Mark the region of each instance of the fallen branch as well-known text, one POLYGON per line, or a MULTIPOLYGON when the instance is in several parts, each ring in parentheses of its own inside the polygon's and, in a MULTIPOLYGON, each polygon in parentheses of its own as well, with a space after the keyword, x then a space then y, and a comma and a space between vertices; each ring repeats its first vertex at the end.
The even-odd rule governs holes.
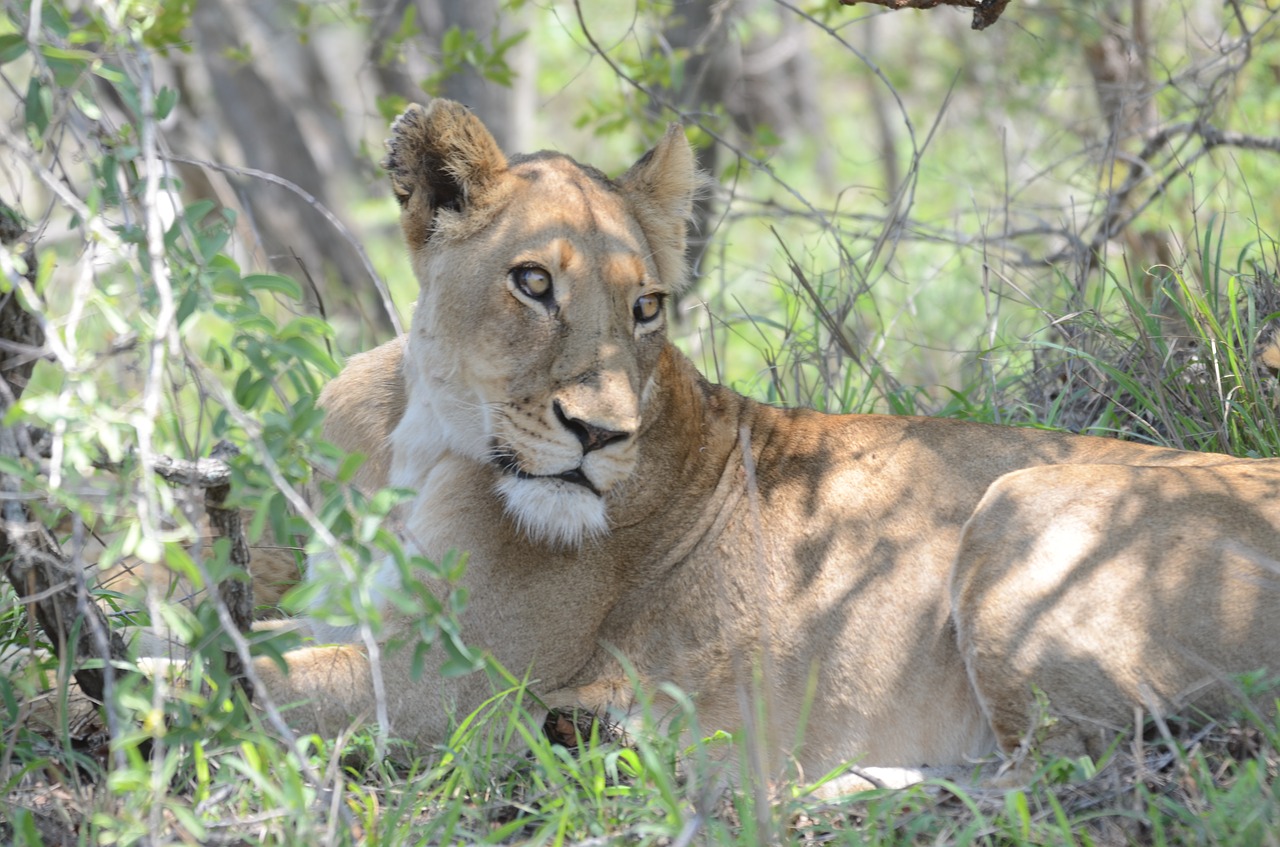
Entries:
POLYGON ((978 31, 985 29, 996 22, 1011 0, 840 0, 841 5, 852 6, 861 3, 869 3, 886 7, 895 10, 906 8, 924 10, 943 5, 974 9, 972 28, 978 31))
POLYGON ((225 488, 229 485, 231 474, 229 465, 219 457, 218 448, 221 444, 214 448, 212 457, 193 460, 175 459, 166 455, 157 455, 154 466, 157 474, 171 484, 206 489, 225 488))

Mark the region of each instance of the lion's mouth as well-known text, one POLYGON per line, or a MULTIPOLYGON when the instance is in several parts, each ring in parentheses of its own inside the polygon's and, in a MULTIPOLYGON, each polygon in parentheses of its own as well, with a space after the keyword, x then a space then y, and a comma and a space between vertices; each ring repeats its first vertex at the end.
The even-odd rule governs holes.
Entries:
POLYGON ((579 466, 557 474, 542 475, 530 474, 521 468, 517 459, 514 455, 506 453, 494 456, 493 463, 502 471, 519 479, 532 480, 560 480, 581 486, 599 497, 600 493, 579 466))

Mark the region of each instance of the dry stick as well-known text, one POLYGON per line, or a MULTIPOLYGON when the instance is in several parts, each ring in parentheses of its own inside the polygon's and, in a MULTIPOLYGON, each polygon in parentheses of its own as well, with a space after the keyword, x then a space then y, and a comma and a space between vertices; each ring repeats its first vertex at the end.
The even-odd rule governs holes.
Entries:
POLYGON ((770 226, 770 230, 774 235, 786 257, 789 269, 808 295, 821 320, 825 325, 841 350, 857 364, 861 365, 861 359, 857 346, 847 333, 840 320, 832 314, 809 280, 775 227, 770 226))
POLYGON ((851 6, 865 2, 895 10, 909 8, 921 10, 934 8, 943 5, 974 9, 972 29, 980 31, 995 23, 1011 0, 839 0, 842 5, 851 6))
MULTIPOLYGON (((229 465, 217 453, 219 445, 213 449, 214 455, 209 458, 193 460, 176 459, 159 453, 155 458, 154 467, 155 472, 168 482, 174 485, 209 489, 229 485, 231 474, 229 465)), ((101 465, 95 462, 95 467, 110 468, 105 464, 101 465)))
MULTIPOLYGON (((262 466, 277 489, 298 514, 307 521, 324 548, 335 552, 335 558, 347 579, 354 580, 355 574, 343 555, 337 554, 341 546, 337 538, 321 521, 312 506, 289 482, 273 459, 263 440, 260 423, 253 420, 235 403, 221 384, 210 380, 208 389, 230 414, 234 422, 241 427, 258 450, 262 466)), ((381 758, 385 753, 390 725, 386 688, 381 669, 381 647, 374 635, 369 616, 363 613, 357 615, 360 641, 367 651, 375 703, 375 713, 378 730, 375 739, 376 757, 381 758)), ((294 736, 269 698, 263 698, 262 704, 270 721, 285 738, 293 740, 294 736)), ((238 632, 229 632, 242 656, 247 656, 247 644, 238 632)), ((200 373, 201 364, 189 358, 188 363, 193 373, 200 373)), ((246 670, 256 687, 258 683, 253 674, 253 669, 250 665, 246 670)), ((220 616, 225 614, 224 606, 217 604, 220 616)), ((308 768, 308 777, 313 772, 308 768)))
MULTIPOLYGON (((230 540, 229 562, 246 574, 250 573, 251 554, 243 529, 240 511, 235 508, 226 508, 225 502, 230 493, 231 471, 228 461, 239 454, 239 449, 224 439, 213 448, 209 458, 190 460, 175 459, 159 453, 154 457, 153 468, 157 475, 175 486, 204 489, 206 513, 215 535, 230 540)), ((251 581, 231 578, 218 581, 217 596, 226 606, 230 616, 227 621, 241 634, 252 631, 254 601, 251 581)), ((227 651, 225 666, 229 676, 237 682, 251 701, 253 696, 253 684, 245 670, 245 659, 237 652, 227 651)), ((94 463, 95 467, 118 472, 120 464, 101 461, 94 463)))

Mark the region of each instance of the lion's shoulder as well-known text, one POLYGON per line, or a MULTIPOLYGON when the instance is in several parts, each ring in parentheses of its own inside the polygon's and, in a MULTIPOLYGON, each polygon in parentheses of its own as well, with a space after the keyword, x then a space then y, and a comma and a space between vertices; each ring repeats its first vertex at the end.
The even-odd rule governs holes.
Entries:
POLYGON ((319 404, 325 411, 324 438, 345 451, 365 454, 367 458, 355 478, 356 485, 367 492, 387 485, 391 456, 390 437, 403 416, 406 405, 403 365, 405 337, 400 336, 369 351, 352 356, 338 376, 326 385, 319 398, 319 404))

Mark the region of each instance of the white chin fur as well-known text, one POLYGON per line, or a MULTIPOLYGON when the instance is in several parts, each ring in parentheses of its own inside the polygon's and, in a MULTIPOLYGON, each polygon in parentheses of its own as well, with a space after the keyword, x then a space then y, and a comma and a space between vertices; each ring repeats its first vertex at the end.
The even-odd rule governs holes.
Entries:
POLYGON ((586 539, 605 534, 609 528, 603 499, 578 485, 561 480, 551 479, 523 479, 505 474, 495 486, 497 492, 503 499, 507 513, 531 539, 568 547, 578 547, 586 539))

